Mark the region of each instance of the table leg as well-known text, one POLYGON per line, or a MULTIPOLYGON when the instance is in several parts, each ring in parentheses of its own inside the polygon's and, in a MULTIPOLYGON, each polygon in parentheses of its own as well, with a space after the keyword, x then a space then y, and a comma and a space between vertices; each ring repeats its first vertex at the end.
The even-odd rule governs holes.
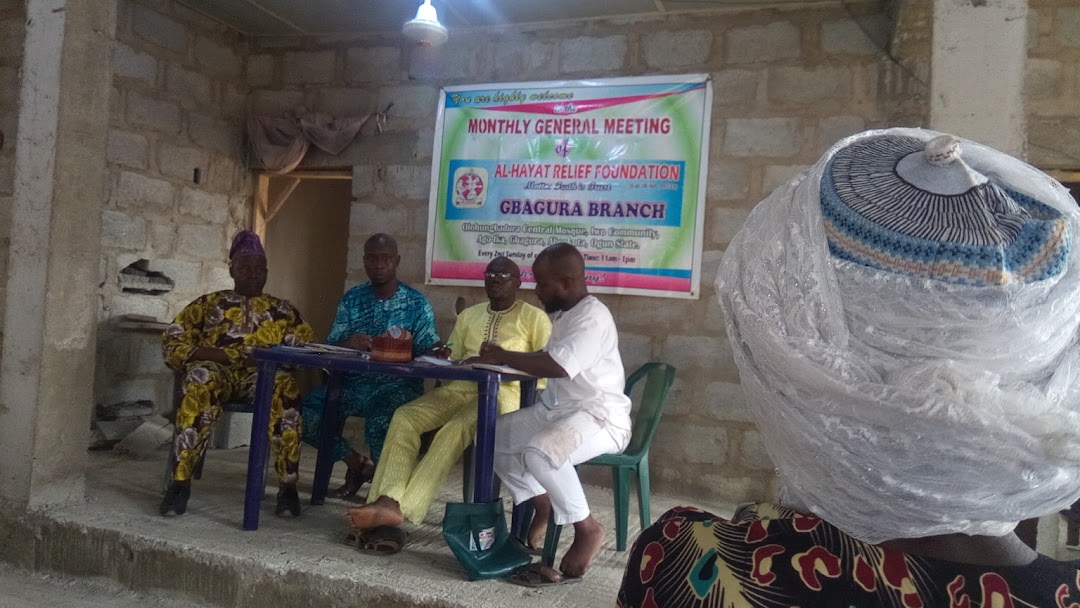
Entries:
POLYGON ((530 407, 534 404, 536 396, 537 381, 534 379, 520 382, 520 407, 523 408, 530 407))
POLYGON ((492 374, 487 379, 478 382, 478 419, 475 446, 474 503, 485 503, 492 501, 494 443, 495 435, 495 423, 498 412, 497 407, 497 399, 499 387, 496 374, 492 374))
POLYGON ((324 504, 334 463, 331 457, 331 447, 336 437, 341 431, 343 423, 340 414, 340 401, 342 382, 342 373, 332 371, 329 375, 326 397, 323 413, 316 467, 313 480, 311 501, 311 505, 320 505, 324 504))
MULTIPOLYGON (((527 541, 527 532, 531 523, 533 511, 531 500, 513 506, 510 531, 511 535, 523 541, 527 541)), ((535 379, 520 382, 520 408, 530 407, 535 403, 537 383, 535 379)))
POLYGON ((254 408, 251 432, 245 499, 243 525, 243 530, 257 530, 259 525, 260 504, 265 492, 265 464, 269 447, 269 439, 268 435, 271 400, 274 387, 277 363, 270 361, 259 361, 257 365, 258 375, 256 386, 254 408))

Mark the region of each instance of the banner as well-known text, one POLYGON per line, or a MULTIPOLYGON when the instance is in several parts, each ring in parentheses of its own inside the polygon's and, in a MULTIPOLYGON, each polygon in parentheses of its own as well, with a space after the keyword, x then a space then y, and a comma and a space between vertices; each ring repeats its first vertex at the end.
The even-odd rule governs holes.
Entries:
POLYGON ((436 126, 428 226, 427 283, 438 285, 481 285, 485 267, 493 257, 507 256, 521 266, 523 283, 532 283, 531 262, 542 249, 557 242, 573 243, 585 256, 587 282, 591 292, 697 298, 699 292, 704 204, 711 107, 711 81, 706 74, 552 82, 535 82, 447 87, 442 90, 436 126))

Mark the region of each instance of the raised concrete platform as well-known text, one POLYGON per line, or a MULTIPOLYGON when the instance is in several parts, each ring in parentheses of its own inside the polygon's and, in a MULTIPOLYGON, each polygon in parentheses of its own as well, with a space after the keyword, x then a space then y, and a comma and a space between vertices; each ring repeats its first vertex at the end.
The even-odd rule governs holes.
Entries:
MULTIPOLYGON (((614 550, 613 495, 608 488, 587 486, 590 503, 609 532, 606 549, 582 583, 534 591, 499 581, 469 582, 441 537, 442 502, 461 500, 460 470, 455 470, 423 526, 409 526, 410 544, 400 553, 391 557, 367 556, 341 543, 346 501, 330 500, 321 507, 310 507, 303 492, 304 512, 299 519, 279 519, 273 515, 275 487, 268 485, 260 530, 247 533, 240 528, 247 449, 210 451, 203 480, 195 483, 188 512, 184 516, 163 518, 157 514, 164 460, 137 461, 107 453, 89 453, 88 498, 87 503, 14 517, 0 513, 0 558, 27 570, 109 578, 135 591, 165 591, 192 601, 237 608, 371 606, 391 608, 410 606, 493 608, 613 605, 625 563, 625 554, 614 550)), ((695 501, 653 494, 654 518, 670 507, 695 501)), ((308 484, 314 467, 314 451, 308 450, 301 465, 308 484)), ((630 538, 638 533, 636 508, 631 507, 630 538)), ((731 505, 699 505, 719 513, 731 513, 731 505)), ((565 532, 560 555, 572 540, 572 532, 565 532)), ((344 468, 339 466, 333 484, 339 484, 344 468)))

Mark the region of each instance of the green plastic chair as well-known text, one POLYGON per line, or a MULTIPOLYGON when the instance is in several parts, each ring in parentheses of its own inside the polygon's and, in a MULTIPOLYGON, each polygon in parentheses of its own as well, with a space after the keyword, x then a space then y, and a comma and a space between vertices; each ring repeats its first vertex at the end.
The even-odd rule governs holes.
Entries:
MULTIPOLYGON (((632 436, 627 448, 620 454, 608 454, 599 456, 578 465, 596 465, 612 467, 616 525, 616 546, 618 551, 625 551, 627 545, 631 474, 637 472, 639 514, 642 530, 651 524, 649 466, 649 448, 659 422, 675 377, 676 369, 667 363, 651 362, 644 364, 627 378, 624 393, 630 397, 636 383, 644 378, 645 382, 640 405, 634 419, 632 436)), ((553 565, 561 528, 549 520, 544 548, 543 563, 549 566, 553 565)))

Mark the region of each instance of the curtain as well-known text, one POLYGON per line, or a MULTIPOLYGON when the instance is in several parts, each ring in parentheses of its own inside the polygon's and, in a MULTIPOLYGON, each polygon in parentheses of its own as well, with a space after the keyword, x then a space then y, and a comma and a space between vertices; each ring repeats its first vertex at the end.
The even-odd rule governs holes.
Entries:
POLYGON ((386 110, 357 117, 335 117, 322 113, 290 112, 275 116, 253 116, 248 119, 247 124, 250 145, 260 168, 273 174, 286 174, 295 169, 301 162, 311 145, 332 155, 338 155, 355 139, 365 125, 374 119, 376 132, 381 132, 386 119, 386 110))

